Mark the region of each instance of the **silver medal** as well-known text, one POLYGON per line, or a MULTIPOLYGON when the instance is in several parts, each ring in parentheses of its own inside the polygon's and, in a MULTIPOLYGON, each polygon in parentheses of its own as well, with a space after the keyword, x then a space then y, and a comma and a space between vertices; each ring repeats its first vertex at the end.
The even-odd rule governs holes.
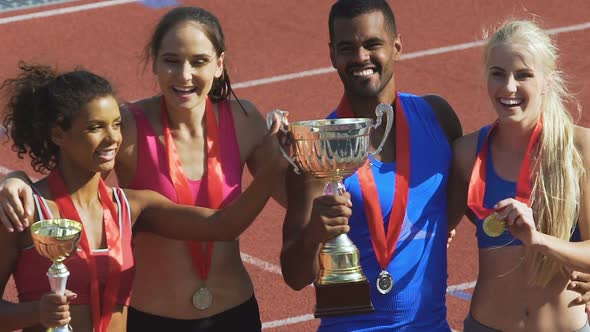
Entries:
POLYGON ((212 302, 212 294, 211 292, 208 288, 202 287, 199 289, 193 294, 192 299, 193 306, 197 309, 202 310, 208 309, 211 306, 212 302))
POLYGON ((389 272, 384 270, 383 269, 379 275, 376 282, 377 290, 382 294, 387 294, 392 290, 393 284, 393 279, 389 272))

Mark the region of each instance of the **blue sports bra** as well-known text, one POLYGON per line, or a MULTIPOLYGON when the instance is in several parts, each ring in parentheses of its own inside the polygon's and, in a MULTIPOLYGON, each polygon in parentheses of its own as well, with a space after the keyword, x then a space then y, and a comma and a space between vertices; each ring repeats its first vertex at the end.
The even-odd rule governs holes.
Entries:
MULTIPOLYGON (((516 182, 508 181, 502 178, 497 174, 493 164, 493 157, 490 148, 491 140, 488 140, 488 146, 484 147, 488 150, 488 157, 486 161, 486 189, 484 199, 484 207, 491 208, 498 202, 506 198, 514 197, 516 193, 516 182)), ((476 224, 476 232, 479 248, 488 248, 519 245, 523 245, 521 241, 512 236, 508 230, 505 230, 503 234, 497 237, 491 237, 485 234, 483 230, 483 221, 475 216, 476 224)), ((484 140, 488 132, 491 128, 491 124, 484 127, 479 131, 477 149, 476 154, 479 154, 484 140)), ((575 229, 570 241, 575 242, 581 241, 579 230, 576 223, 575 229)))

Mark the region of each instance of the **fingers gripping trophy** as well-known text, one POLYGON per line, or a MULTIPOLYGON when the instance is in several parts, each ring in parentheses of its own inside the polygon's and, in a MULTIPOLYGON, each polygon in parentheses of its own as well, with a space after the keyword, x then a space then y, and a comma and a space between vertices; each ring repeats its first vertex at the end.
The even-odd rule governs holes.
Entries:
MULTIPOLYGON (((66 288, 67 279, 70 274, 63 262, 68 256, 76 250, 81 237, 82 227, 81 223, 73 220, 65 219, 50 219, 36 222, 31 227, 32 238, 36 249, 39 254, 47 258, 53 262, 47 273, 52 292, 63 295, 66 288)), ((47 332, 63 332, 72 331, 71 326, 67 325, 48 329, 47 332)))
MULTIPOLYGON (((393 108, 387 104, 379 104, 376 109, 376 122, 369 118, 351 118, 314 120, 289 123, 287 119, 288 112, 275 109, 266 116, 270 126, 275 114, 278 115, 282 131, 288 135, 293 144, 294 155, 290 156, 281 148, 282 154, 293 166, 296 173, 305 172, 319 178, 326 178, 328 182, 324 190, 325 194, 341 195, 346 191, 342 180, 351 175, 359 168, 364 165, 369 155, 375 155, 380 152, 390 132, 394 117, 393 108), (381 125, 383 114, 386 114, 386 125, 384 137, 375 151, 369 153, 370 143, 369 133, 381 125)), ((370 298, 369 284, 360 266, 359 250, 345 233, 335 238, 324 243, 319 253, 320 273, 315 283, 316 295, 316 306, 314 314, 316 318, 370 312, 374 310, 370 298)))

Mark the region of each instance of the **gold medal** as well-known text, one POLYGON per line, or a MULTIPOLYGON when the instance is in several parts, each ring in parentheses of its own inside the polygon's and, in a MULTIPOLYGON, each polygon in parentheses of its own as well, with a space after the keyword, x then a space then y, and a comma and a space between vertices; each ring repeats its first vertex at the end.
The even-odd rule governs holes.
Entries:
POLYGON ((204 310, 210 307, 212 303, 212 294, 208 288, 202 287, 196 291, 193 295, 192 300, 193 305, 195 308, 200 310, 204 310))
POLYGON ((498 213, 494 212, 484 219, 482 227, 485 234, 490 237, 498 237, 504 233, 505 229, 505 223, 503 220, 499 219, 497 214, 498 213))

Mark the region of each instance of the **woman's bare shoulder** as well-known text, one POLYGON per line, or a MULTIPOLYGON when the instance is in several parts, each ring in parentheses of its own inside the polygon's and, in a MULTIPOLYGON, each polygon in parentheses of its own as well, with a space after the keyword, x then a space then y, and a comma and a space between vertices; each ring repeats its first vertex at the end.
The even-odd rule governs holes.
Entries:
MULTIPOLYGON (((248 100, 244 99, 232 99, 230 102, 230 106, 233 115, 236 128, 247 128, 243 133, 250 135, 253 133, 258 133, 254 136, 260 137, 265 134, 267 130, 266 126, 266 122, 260 112, 254 104, 248 100)), ((241 130, 237 130, 239 135, 241 130)))
POLYGON ((136 110, 140 110, 147 114, 150 114, 155 112, 159 112, 160 108, 160 96, 153 96, 151 97, 145 98, 129 102, 124 103, 121 108, 128 110, 132 108, 136 110))
POLYGON ((229 102, 231 110, 232 110, 233 114, 241 115, 246 117, 257 116, 261 116, 259 111, 255 104, 250 101, 246 99, 231 99, 229 102))
POLYGON ((475 131, 456 139, 453 144, 453 149, 454 153, 463 156, 468 157, 472 157, 474 158, 476 150, 478 139, 479 131, 475 131))

